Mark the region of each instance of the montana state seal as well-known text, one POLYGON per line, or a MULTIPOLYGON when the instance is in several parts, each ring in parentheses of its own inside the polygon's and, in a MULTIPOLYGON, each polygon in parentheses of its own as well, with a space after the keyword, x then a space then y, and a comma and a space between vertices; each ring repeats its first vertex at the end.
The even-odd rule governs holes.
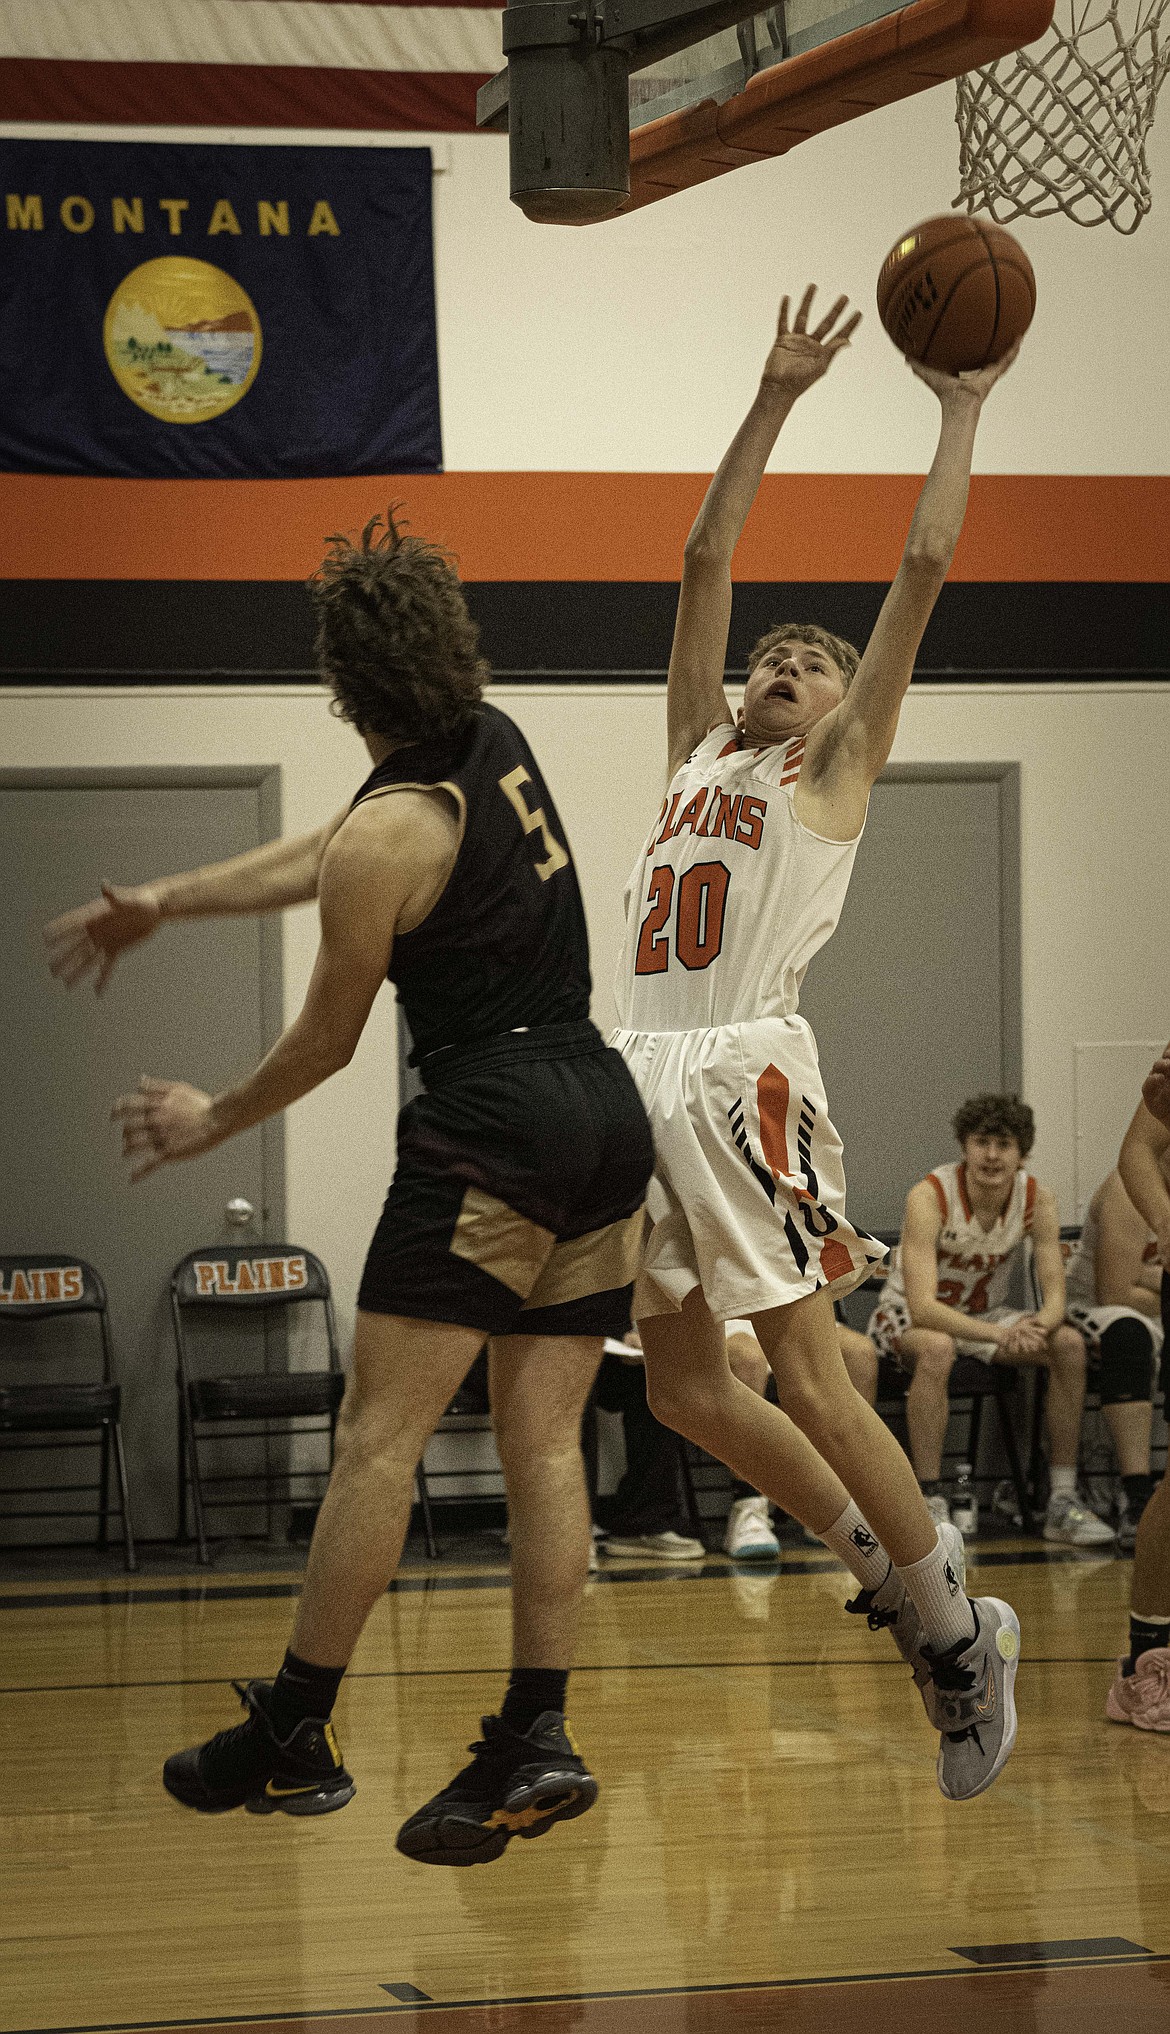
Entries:
POLYGON ((185 255, 151 259, 132 270, 119 284, 106 307, 102 338, 108 364, 121 389, 134 403, 160 421, 181 424, 201 423, 222 415, 244 397, 259 370, 262 342, 260 321, 248 295, 232 277, 212 264, 185 255))

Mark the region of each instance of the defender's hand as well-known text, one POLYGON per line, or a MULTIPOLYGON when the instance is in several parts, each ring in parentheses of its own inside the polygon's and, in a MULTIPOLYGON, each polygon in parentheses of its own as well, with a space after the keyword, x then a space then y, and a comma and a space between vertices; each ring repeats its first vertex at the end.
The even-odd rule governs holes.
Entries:
POLYGON ((52 974, 72 989, 88 975, 95 975, 95 992, 101 995, 121 954, 152 935, 162 920, 162 906, 157 892, 147 886, 121 888, 103 881, 100 898, 85 906, 62 915, 45 927, 44 936, 49 952, 49 964, 52 974))
POLYGON ((963 371, 955 376, 913 360, 907 361, 913 373, 930 388, 944 405, 974 401, 981 405, 991 390, 1016 361, 1023 340, 1018 340, 999 362, 978 370, 963 371))
POLYGON ((781 301, 776 339, 763 370, 762 387, 795 397, 821 378, 827 371, 836 355, 847 346, 861 319, 861 312, 855 312, 836 330, 839 320, 848 307, 848 299, 841 295, 811 333, 807 328, 816 286, 808 286, 790 323, 790 301, 787 295, 781 301))
POLYGON ((111 1111, 111 1119, 122 1123, 122 1151, 130 1166, 130 1182, 137 1182, 164 1164, 198 1156, 224 1140, 215 1123, 212 1098, 186 1083, 165 1081, 143 1076, 136 1092, 120 1097, 111 1111))

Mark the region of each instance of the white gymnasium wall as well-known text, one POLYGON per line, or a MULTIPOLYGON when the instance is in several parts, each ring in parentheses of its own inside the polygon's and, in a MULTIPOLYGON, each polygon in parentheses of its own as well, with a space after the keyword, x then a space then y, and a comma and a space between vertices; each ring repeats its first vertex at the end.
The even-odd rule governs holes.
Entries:
MULTIPOLYGON (((1076 1183, 1073 1077, 1078 1042, 1161 1038, 1170 1033, 1170 949, 1166 946, 1166 759, 1170 751, 1170 687, 1128 688, 1113 692, 925 688, 909 698, 894 756, 896 761, 1019 761, 1022 778, 1024 1088, 1041 1124, 1036 1161, 1071 1219, 1076 1183)), ((285 831, 303 831, 343 804, 364 773, 360 747, 310 687, 280 691, 0 694, 0 750, 10 768, 263 763, 281 767, 285 831)), ((651 688, 523 691, 501 686, 494 696, 518 720, 542 761, 578 858, 591 923, 598 1022, 611 1022, 610 982, 621 933, 621 889, 661 795, 664 702, 651 688)), ((395 1097, 392 1004, 382 995, 352 1066, 289 1113, 287 1136, 289 1234, 320 1252, 334 1276, 342 1321, 350 1315, 365 1247, 391 1171, 395 1097)), ((287 1015, 299 1008, 315 950, 315 914, 300 910, 284 919, 287 1015)), ((142 1191, 165 1191, 165 1174, 142 1191)), ((181 926, 163 935, 181 941, 181 926)))
MULTIPOLYGON (((448 170, 436 178, 436 235, 445 449, 449 468, 703 471, 716 465, 755 385, 781 292, 814 281, 831 297, 844 291, 867 313, 851 355, 792 417, 776 464, 803 472, 921 471, 932 454, 933 407, 881 331, 873 301, 878 268, 901 230, 949 208, 959 179, 953 86, 945 86, 809 141, 784 158, 735 172, 618 221, 586 229, 531 226, 507 199, 507 143, 492 137, 450 137, 448 170)), ((1164 473, 1170 453, 1170 422, 1163 394, 1170 287, 1170 114, 1167 109, 1150 142, 1155 208, 1132 239, 1058 218, 1013 224, 1038 273, 1038 307, 1027 349, 981 424, 975 465, 992 473, 1164 473)))

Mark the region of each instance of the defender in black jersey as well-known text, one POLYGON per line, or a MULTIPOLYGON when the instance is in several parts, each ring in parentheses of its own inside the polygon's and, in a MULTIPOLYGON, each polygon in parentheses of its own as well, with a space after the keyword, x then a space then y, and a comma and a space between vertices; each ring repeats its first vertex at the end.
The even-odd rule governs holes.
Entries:
POLYGON ((487 674, 450 560, 428 544, 399 534, 391 515, 383 536, 372 522, 356 547, 339 538, 315 582, 319 657, 338 709, 362 733, 374 767, 349 807, 316 833, 133 891, 104 886, 102 899, 49 927, 53 970, 71 984, 92 973, 100 990, 121 953, 172 917, 269 910, 318 897, 322 939, 304 1010, 249 1079, 213 1098, 178 1082, 150 1080, 117 1104, 132 1179, 201 1152, 289 1105, 349 1060, 384 976, 398 986, 424 1091, 399 1117, 397 1169, 361 1277, 352 1375, 340 1415, 334 1469, 317 1524, 290 1648, 275 1680, 241 1688, 246 1721, 166 1761, 163 1784, 178 1801, 200 1810, 315 1815, 344 1806, 355 1791, 332 1732, 331 1711, 355 1643, 395 1569, 409 1520, 416 1464, 441 1415, 489 1336, 493 1420, 508 1493, 513 1566, 513 1671, 500 1716, 487 1718, 469 1767, 401 1827, 397 1847, 419 1861, 463 1865, 495 1859, 515 1834, 528 1838, 591 1807, 598 1790, 564 1724, 564 1695, 591 1540, 579 1425, 606 1336, 624 1331, 641 1248, 644 1192, 653 1166, 649 1126, 629 1073, 590 1022, 587 938, 579 885, 553 801, 519 729, 480 697, 487 674))

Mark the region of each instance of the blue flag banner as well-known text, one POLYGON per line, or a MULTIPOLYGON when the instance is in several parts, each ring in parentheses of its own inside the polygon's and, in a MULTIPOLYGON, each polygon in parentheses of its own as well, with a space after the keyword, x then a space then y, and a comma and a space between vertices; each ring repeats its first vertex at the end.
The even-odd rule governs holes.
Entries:
POLYGON ((236 146, 0 140, 4 210, 0 290, 0 471, 140 477, 294 477, 439 471, 442 464, 433 269, 430 150, 423 148, 236 146))

